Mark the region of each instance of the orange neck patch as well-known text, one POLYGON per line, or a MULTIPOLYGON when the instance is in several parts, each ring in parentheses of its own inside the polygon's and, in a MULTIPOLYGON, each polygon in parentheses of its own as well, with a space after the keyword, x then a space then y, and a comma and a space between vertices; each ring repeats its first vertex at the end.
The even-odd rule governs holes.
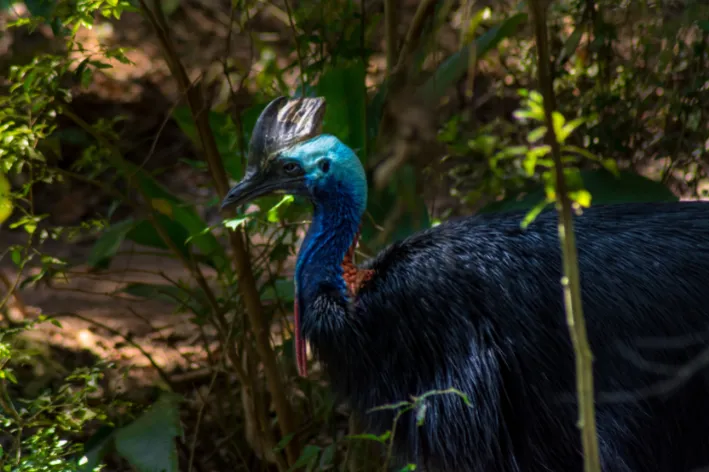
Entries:
MULTIPOLYGON (((370 269, 359 269, 354 262, 354 256, 360 233, 358 231, 354 238, 352 243, 344 257, 341 265, 343 272, 343 278, 346 284, 350 296, 354 297, 367 281, 373 277, 374 271, 370 269)), ((294 314, 295 346, 296 362, 298 373, 303 377, 307 376, 307 360, 305 340, 301 337, 300 326, 300 312, 296 286, 294 305, 294 314)))
POLYGON ((358 243, 360 233, 358 231, 354 238, 350 247, 344 257, 341 265, 343 272, 343 277, 351 296, 357 295, 358 291, 363 287, 365 283, 373 277, 374 271, 370 269, 359 269, 354 262, 354 256, 356 247, 358 243))

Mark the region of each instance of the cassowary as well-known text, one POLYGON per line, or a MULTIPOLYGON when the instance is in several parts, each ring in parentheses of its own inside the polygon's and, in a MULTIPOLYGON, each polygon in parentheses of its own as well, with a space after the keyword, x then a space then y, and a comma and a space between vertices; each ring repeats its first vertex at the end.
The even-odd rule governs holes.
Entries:
MULTIPOLYGON (((318 134, 325 106, 324 99, 278 99, 265 108, 253 131, 246 175, 226 196, 222 206, 240 205, 267 193, 280 192, 306 196, 312 201, 314 216, 296 263, 296 346, 299 370, 304 371, 305 337, 323 365, 333 390, 347 400, 373 434, 392 429, 395 411, 372 408, 411 399, 433 390, 456 389, 468 396, 469 406, 456 393, 429 396, 423 424, 419 425, 413 411, 398 420, 393 446, 396 459, 430 472, 490 472, 581 471, 582 455, 577 419, 574 355, 565 319, 561 285, 561 265, 556 212, 544 212, 525 230, 520 229, 523 213, 477 216, 447 222, 399 241, 362 266, 353 266, 352 255, 367 200, 366 175, 355 153, 333 136, 318 134)), ((605 472, 682 472, 709 468, 709 384, 704 366, 709 335, 709 205, 701 202, 594 206, 575 219, 583 300, 589 339, 593 351, 597 407, 597 425, 602 466, 605 472)))

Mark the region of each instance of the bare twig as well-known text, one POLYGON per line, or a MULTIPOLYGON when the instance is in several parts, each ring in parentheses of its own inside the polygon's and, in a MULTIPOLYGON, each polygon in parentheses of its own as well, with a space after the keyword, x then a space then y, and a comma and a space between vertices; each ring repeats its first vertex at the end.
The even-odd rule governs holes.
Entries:
POLYGON ((589 472, 600 472, 600 465, 595 417, 592 355, 588 341, 582 305, 577 253, 575 240, 571 202, 568 196, 560 150, 556 135, 554 131, 553 114, 556 109, 546 24, 546 0, 529 0, 529 8, 534 24, 538 57, 538 78, 544 101, 545 117, 547 128, 546 140, 551 149, 553 159, 556 182, 557 206, 560 218, 558 227, 563 259, 563 272, 562 283, 567 320, 574 348, 576 360, 577 392, 579 415, 579 426, 581 430, 584 458, 584 471, 589 472))

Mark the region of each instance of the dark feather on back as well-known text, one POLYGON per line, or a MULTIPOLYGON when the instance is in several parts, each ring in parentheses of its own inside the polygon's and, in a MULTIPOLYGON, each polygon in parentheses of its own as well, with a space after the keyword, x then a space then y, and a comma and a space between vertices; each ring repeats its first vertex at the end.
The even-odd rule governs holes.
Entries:
MULTIPOLYGON (((418 470, 455 472, 580 471, 582 467, 575 397, 575 361, 565 317, 560 279, 561 265, 556 212, 544 212, 524 231, 519 228, 523 213, 479 216, 448 222, 394 244, 364 266, 376 271, 354 300, 343 300, 336 286, 321 288, 303 328, 325 366, 333 387, 367 420, 372 432, 380 433, 392 428, 394 411, 367 412, 374 407, 406 400, 431 390, 454 388, 466 393, 473 407, 468 408, 455 393, 430 397, 423 426, 417 427, 414 412, 400 418, 394 443, 398 461, 419 463, 418 470)), ((709 389, 705 367, 673 388, 662 390, 662 385, 709 346, 709 203, 635 204, 591 207, 575 220, 585 317, 594 359, 598 431, 604 471, 681 472, 709 466, 709 389), (650 336, 660 345, 654 349, 641 344, 650 336), (679 336, 695 340, 675 347, 679 336)))

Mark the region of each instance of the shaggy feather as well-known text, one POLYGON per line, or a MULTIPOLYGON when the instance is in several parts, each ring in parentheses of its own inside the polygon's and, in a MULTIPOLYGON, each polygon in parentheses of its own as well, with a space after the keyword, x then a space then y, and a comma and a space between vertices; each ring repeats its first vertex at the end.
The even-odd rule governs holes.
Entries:
MULTIPOLYGON (((403 401, 430 391, 455 388, 466 394, 472 406, 453 393, 429 397, 424 424, 418 427, 415 412, 403 414, 397 426, 393 445, 398 463, 413 462, 427 472, 511 472, 576 471, 582 468, 575 396, 575 363, 562 303, 561 265, 556 212, 544 212, 524 231, 519 228, 523 213, 478 216, 444 223, 394 244, 363 266, 374 274, 355 296, 347 290, 341 264, 357 232, 366 202, 366 181, 356 156, 333 137, 318 138, 283 153, 284 158, 301 160, 307 176, 307 191, 314 205, 313 222, 300 251, 296 269, 297 299, 301 314, 300 330, 324 365, 334 391, 348 401, 374 434, 393 428, 393 410, 369 411, 375 407, 403 401)), ((604 472, 683 472, 709 466, 709 389, 705 370, 698 371, 677 388, 650 396, 638 393, 662 382, 705 349, 709 321, 709 203, 666 203, 592 207, 575 219, 584 308, 594 360, 599 444, 604 472), (672 347, 672 339, 693 334, 696 342, 672 347), (649 336, 667 341, 654 348, 638 344, 649 336), (604 401, 624 392, 632 401, 604 401), (641 355, 645 364, 627 353, 641 355)))

